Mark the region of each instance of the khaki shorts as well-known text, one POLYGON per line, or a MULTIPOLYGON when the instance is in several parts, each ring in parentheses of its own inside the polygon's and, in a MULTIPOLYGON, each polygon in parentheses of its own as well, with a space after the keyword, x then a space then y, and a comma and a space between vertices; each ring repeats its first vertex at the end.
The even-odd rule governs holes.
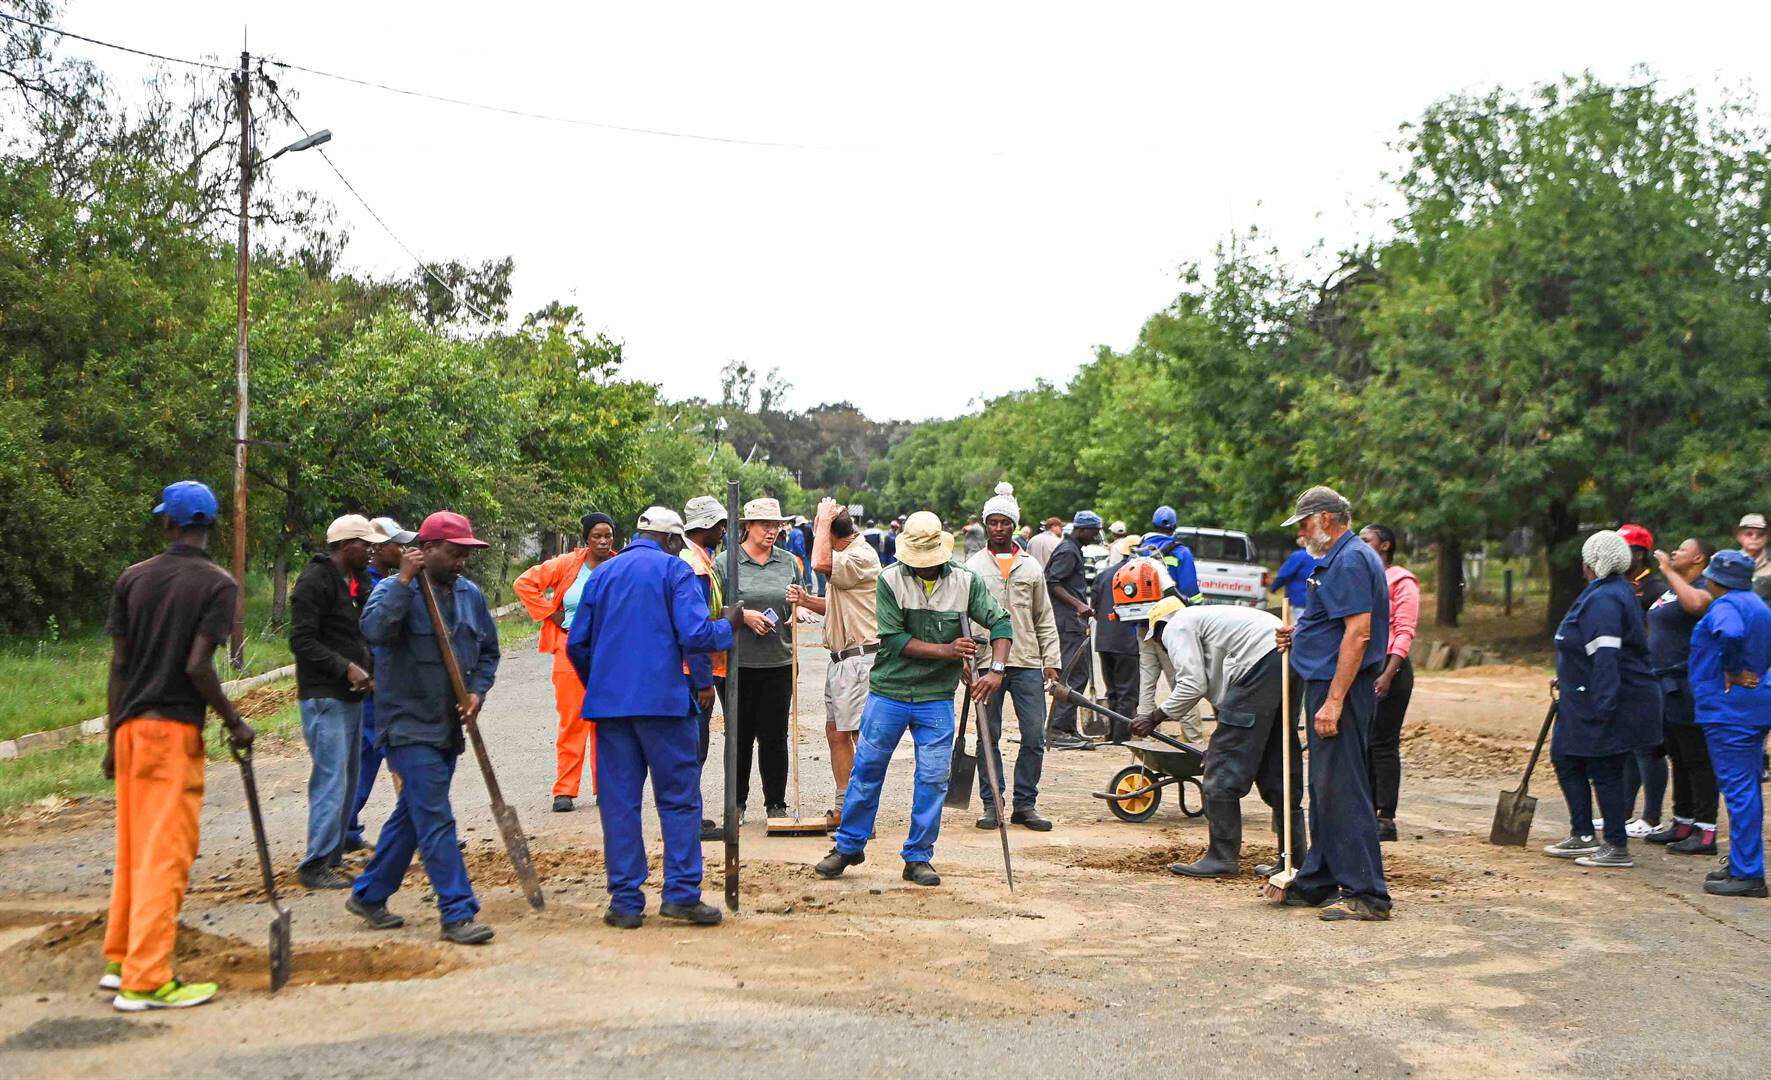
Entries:
POLYGON ((868 694, 871 671, 874 664, 875 654, 865 654, 830 663, 827 669, 825 688, 827 719, 839 732, 854 732, 859 730, 863 708, 868 694))

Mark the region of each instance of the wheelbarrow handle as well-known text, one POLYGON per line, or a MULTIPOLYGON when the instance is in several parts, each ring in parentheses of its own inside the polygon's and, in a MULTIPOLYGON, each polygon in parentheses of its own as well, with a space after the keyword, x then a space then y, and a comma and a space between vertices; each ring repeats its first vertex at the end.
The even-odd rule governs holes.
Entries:
MULTIPOLYGON (((1089 709, 1111 720, 1119 721, 1129 727, 1133 723, 1131 719, 1075 691, 1055 680, 1046 683, 1046 689, 1056 700, 1069 702, 1089 709)), ((1194 752, 1191 747, 1154 729, 1149 733, 1149 737, 1161 742, 1174 749, 1194 752)))

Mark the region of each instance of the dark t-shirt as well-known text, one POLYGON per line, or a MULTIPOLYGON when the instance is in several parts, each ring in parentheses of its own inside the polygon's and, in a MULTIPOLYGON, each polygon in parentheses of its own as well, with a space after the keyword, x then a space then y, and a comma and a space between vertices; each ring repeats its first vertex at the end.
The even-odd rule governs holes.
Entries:
POLYGON ((162 554, 127 568, 117 579, 106 623, 107 634, 123 643, 123 689, 112 725, 150 713, 202 727, 207 704, 184 670, 195 638, 201 634, 218 643, 226 640, 231 629, 237 590, 234 580, 198 548, 177 543, 162 554))
MULTIPOLYGON (((1677 595, 1669 587, 1653 600, 1647 614, 1647 645, 1651 669, 1656 676, 1677 676, 1683 674, 1687 665, 1693 631, 1702 616, 1688 614, 1679 603, 1677 595)), ((1700 591, 1707 587, 1707 579, 1700 575, 1692 584, 1700 591)))
MULTIPOLYGON (((1062 586, 1074 597, 1087 603, 1089 595, 1084 559, 1080 547, 1073 538, 1065 538, 1057 545, 1046 565, 1045 570, 1048 587, 1062 586)), ((1052 599, 1056 627, 1062 635, 1086 635, 1089 624, 1064 601, 1053 594, 1052 599)))

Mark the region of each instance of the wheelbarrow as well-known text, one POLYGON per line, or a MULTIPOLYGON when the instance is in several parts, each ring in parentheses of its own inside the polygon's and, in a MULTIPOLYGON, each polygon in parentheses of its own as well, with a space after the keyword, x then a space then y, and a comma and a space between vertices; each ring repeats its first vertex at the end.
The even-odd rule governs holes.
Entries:
MULTIPOLYGON (((1119 770, 1110 781, 1106 791, 1090 793, 1095 797, 1106 801, 1112 813, 1122 821, 1140 823, 1153 817, 1162 804, 1162 788, 1175 785, 1182 813, 1191 819, 1203 815, 1203 750, 1154 730, 1146 740, 1116 742, 1132 753, 1137 763, 1119 770), (1199 793, 1198 809, 1189 806, 1186 787, 1189 782, 1199 793)), ((1131 719, 1077 693, 1061 683, 1054 681, 1047 686, 1054 699, 1069 701, 1114 721, 1116 730, 1129 730, 1131 719)))

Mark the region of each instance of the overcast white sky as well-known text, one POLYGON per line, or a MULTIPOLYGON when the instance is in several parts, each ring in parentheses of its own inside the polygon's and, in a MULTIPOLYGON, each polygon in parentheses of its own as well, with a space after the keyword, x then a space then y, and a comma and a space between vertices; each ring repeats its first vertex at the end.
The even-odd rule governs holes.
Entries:
MULTIPOLYGON (((1378 228, 1395 129, 1444 93, 1528 84, 1586 67, 1615 79, 1648 62, 1670 87, 1744 81, 1771 86, 1771 4, 1348 4, 458 3, 69 0, 60 21, 67 29, 171 54, 237 56, 244 28, 254 54, 440 94, 618 124, 840 148, 834 151, 777 149, 638 135, 496 115, 288 73, 304 122, 333 129, 332 158, 408 243, 427 259, 516 257, 516 312, 564 298, 628 347, 629 373, 660 382, 669 395, 718 394, 717 373, 729 357, 783 370, 794 407, 847 398, 880 418, 955 415, 976 398, 1070 376, 1099 344, 1123 348, 1176 290, 1176 270, 1234 230, 1257 225, 1294 254, 1323 239, 1332 247, 1378 228)), ((312 154, 279 160, 282 178, 328 195, 352 233, 349 264, 391 274, 410 264, 312 154)), ((71 43, 129 84, 145 62, 71 43)))

